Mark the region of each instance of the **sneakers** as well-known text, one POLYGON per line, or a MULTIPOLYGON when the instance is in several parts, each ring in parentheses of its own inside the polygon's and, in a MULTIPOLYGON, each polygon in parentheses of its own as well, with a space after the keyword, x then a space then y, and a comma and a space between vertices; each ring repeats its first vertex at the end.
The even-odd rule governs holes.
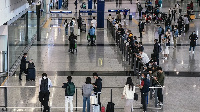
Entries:
POLYGON ((194 51, 191 53, 194 54, 194 51))
POLYGON ((161 106, 163 106, 163 103, 161 102, 158 104, 161 106))
POLYGON ((191 53, 191 51, 188 52, 191 53))

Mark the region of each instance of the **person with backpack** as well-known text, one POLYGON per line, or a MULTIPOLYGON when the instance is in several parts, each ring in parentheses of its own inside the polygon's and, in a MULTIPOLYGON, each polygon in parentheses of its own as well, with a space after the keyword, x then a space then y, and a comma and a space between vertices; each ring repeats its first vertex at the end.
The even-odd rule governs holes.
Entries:
POLYGON ((89 33, 91 44, 92 47, 94 45, 95 33, 95 29, 92 25, 89 30, 89 33))
POLYGON ((133 107, 132 109, 133 105, 134 95, 135 91, 135 87, 130 76, 129 78, 128 76, 127 81, 125 87, 124 87, 122 99, 125 97, 126 99, 125 107, 124 108, 124 112, 132 112, 133 110, 132 111, 133 107))
POLYGON ((100 96, 102 88, 102 80, 99 76, 98 78, 98 74, 96 73, 97 72, 93 73, 93 78, 95 79, 95 83, 93 84, 94 88, 94 94, 98 96, 98 104, 101 105, 100 98, 100 96))
POLYGON ((27 53, 24 53, 22 58, 21 61, 20 67, 19 80, 21 81, 22 80, 21 76, 23 72, 26 74, 27 74, 26 63, 29 63, 29 61, 26 61, 27 55, 27 53))
POLYGON ((73 97, 75 93, 75 86, 73 82, 72 81, 72 77, 70 76, 67 77, 68 82, 67 83, 63 83, 62 89, 63 88, 65 88, 65 112, 68 112, 68 103, 70 103, 70 112, 73 112, 73 104, 72 100, 73 102, 73 97))
POLYGON ((39 100, 44 107, 44 108, 43 112, 50 112, 50 107, 48 106, 49 98, 50 95, 49 88, 52 87, 52 83, 50 79, 46 77, 48 76, 46 75, 48 74, 44 73, 42 74, 42 78, 39 79, 39 100))
POLYGON ((141 91, 141 97, 142 95, 141 99, 142 97, 141 102, 143 106, 143 111, 146 112, 147 112, 147 96, 149 91, 150 83, 150 82, 147 78, 147 74, 146 73, 142 73, 141 77, 142 75, 142 81, 140 86, 139 84, 139 87, 141 91))
MULTIPOLYGON (((153 79, 155 80, 157 86, 158 85, 162 87, 164 86, 164 84, 165 74, 160 66, 159 68, 158 66, 157 71, 156 77, 155 75, 153 79)), ((163 97, 162 88, 158 88, 157 95, 158 95, 159 105, 162 106, 163 104, 163 97)))
POLYGON ((91 83, 91 79, 92 78, 88 77, 87 76, 85 84, 82 86, 82 90, 83 100, 83 112, 86 112, 85 110, 86 104, 87 101, 87 112, 89 112, 90 112, 90 97, 93 90, 93 85, 91 83))

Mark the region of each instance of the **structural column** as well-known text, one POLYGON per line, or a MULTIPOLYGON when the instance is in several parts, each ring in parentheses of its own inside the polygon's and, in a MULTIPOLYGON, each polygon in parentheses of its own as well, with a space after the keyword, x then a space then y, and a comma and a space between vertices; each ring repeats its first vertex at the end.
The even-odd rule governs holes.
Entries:
POLYGON ((40 14, 41 4, 37 4, 36 6, 36 10, 37 20, 37 41, 40 41, 41 40, 41 36, 40 23, 40 14))
MULTIPOLYGON (((92 0, 88 0, 88 9, 92 9, 92 0)), ((92 15, 92 13, 88 13, 88 15, 92 15)))
POLYGON ((105 5, 105 1, 103 0, 98 0, 97 3, 97 28, 104 28, 104 15, 105 5))
POLYGON ((24 31, 26 31, 25 36, 25 41, 28 41, 28 10, 25 15, 26 26, 26 30, 24 31))
POLYGON ((9 67, 8 62, 9 62, 8 59, 8 27, 7 23, 1 26, 0 27, 0 73, 3 72, 8 72, 8 67, 9 69, 8 65, 9 67))

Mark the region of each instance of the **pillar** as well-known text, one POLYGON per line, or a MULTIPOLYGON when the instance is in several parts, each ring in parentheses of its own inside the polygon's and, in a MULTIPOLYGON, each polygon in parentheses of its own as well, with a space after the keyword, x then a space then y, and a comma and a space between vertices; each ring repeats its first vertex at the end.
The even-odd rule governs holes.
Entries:
POLYGON ((58 9, 61 9, 62 5, 62 0, 58 0, 58 9))
POLYGON ((28 10, 25 15, 26 26, 26 30, 24 31, 26 31, 25 36, 25 41, 28 41, 28 10))
MULTIPOLYGON (((88 0, 88 9, 92 9, 92 0, 88 0)), ((88 15, 92 15, 92 13, 88 13, 88 15)))
POLYGON ((40 14, 41 4, 37 4, 36 6, 36 10, 37 20, 37 41, 40 41, 41 40, 41 36, 40 23, 40 14))
POLYGON ((97 0, 97 28, 104 28, 104 15, 105 5, 105 1, 103 0, 97 0))
POLYGON ((8 65, 8 61, 9 63, 8 58, 8 27, 7 23, 1 26, 0 27, 0 72, 8 72, 8 67, 9 69, 8 65))

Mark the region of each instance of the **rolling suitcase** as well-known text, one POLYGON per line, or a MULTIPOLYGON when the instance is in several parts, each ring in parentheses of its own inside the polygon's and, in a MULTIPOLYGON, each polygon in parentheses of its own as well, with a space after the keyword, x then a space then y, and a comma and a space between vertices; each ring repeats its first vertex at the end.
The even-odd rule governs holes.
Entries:
POLYGON ((86 24, 82 24, 81 31, 81 32, 84 31, 86 32, 86 24))
POLYGON ((132 15, 129 15, 129 20, 132 20, 132 15))
POLYGON ((106 112, 114 112, 114 105, 115 105, 112 101, 112 88, 111 90, 111 102, 108 102, 106 110, 106 112))
POLYGON ((90 112, 100 112, 100 108, 99 104, 95 105, 91 105, 90 108, 90 112))
POLYGON ((35 68, 28 68, 27 73, 28 73, 26 77, 26 80, 31 80, 35 81, 35 68))

